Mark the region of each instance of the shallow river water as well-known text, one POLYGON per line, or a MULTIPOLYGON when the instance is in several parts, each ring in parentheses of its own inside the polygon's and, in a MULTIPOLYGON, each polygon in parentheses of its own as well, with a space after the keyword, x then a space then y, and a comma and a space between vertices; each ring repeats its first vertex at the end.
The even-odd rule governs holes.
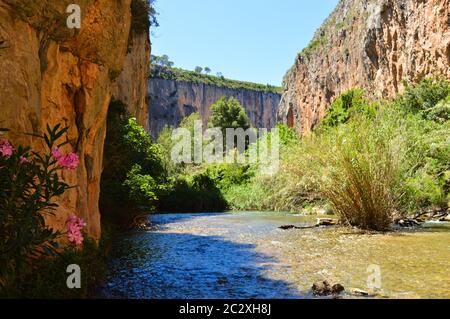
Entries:
POLYGON ((344 287, 368 290, 367 284, 377 286, 377 296, 396 298, 450 298, 450 223, 427 223, 423 229, 379 234, 367 234, 348 228, 328 228, 281 230, 279 226, 289 224, 301 226, 314 224, 315 217, 278 213, 256 212, 188 214, 159 214, 148 217, 153 225, 151 231, 127 233, 116 238, 109 264, 110 273, 104 286, 100 288, 99 296, 110 298, 311 298, 310 287, 315 281, 325 279, 341 283, 344 287))

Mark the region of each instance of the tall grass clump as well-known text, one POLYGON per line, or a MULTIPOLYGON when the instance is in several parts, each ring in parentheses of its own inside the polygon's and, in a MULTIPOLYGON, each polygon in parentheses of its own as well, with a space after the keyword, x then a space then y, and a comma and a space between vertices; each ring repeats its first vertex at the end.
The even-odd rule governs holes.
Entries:
MULTIPOLYGON (((288 186, 290 193, 297 192, 302 195, 301 202, 309 198, 315 201, 316 196, 310 196, 318 193, 317 199, 329 202, 344 223, 365 229, 386 230, 394 218, 412 214, 431 206, 444 210, 448 208, 450 179, 450 123, 448 119, 448 103, 450 88, 448 81, 426 79, 418 84, 408 86, 406 92, 393 101, 375 103, 364 101, 359 90, 353 90, 338 98, 319 129, 308 137, 304 137, 298 147, 293 147, 284 159, 278 180, 291 180, 283 185, 278 183, 282 188, 288 186)), ((282 195, 275 190, 272 194, 282 195)))
POLYGON ((341 126, 306 142, 306 149, 310 150, 306 159, 312 163, 309 168, 318 189, 322 197, 330 202, 341 220, 347 224, 365 229, 370 229, 382 231, 387 229, 391 223, 393 215, 397 210, 401 195, 399 187, 403 170, 401 163, 404 151, 393 134, 388 130, 383 130, 377 123, 373 123, 365 119, 361 119, 350 124, 341 126))

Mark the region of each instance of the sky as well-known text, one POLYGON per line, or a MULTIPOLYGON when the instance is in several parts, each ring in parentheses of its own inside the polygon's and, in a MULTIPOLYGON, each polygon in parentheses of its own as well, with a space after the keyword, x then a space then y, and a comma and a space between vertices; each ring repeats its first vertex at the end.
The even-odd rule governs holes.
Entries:
POLYGON ((318 28, 337 5, 339 0, 191 0, 156 0, 155 7, 158 13, 159 28, 151 28, 152 52, 153 56, 167 54, 176 67, 192 70, 197 66, 209 67, 214 75, 219 72, 228 78, 265 84, 281 85, 284 74, 293 65, 297 53, 307 46, 318 28))

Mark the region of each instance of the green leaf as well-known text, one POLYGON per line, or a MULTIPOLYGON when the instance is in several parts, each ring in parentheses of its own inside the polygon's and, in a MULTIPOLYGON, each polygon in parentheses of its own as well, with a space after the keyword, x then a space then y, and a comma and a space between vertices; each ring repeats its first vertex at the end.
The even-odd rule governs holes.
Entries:
POLYGON ((69 141, 66 141, 57 145, 58 147, 59 148, 70 143, 69 141))
POLYGON ((36 133, 25 133, 25 135, 32 136, 40 138, 44 138, 44 136, 36 133))

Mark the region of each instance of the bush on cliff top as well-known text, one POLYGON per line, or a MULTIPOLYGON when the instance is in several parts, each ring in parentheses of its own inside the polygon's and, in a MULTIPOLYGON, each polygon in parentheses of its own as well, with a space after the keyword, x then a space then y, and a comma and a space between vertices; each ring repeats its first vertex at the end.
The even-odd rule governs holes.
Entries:
POLYGON ((267 84, 267 85, 228 79, 212 75, 203 74, 193 71, 184 70, 179 68, 170 68, 152 64, 150 74, 150 78, 157 78, 169 80, 173 80, 199 84, 200 83, 232 89, 244 89, 267 92, 268 93, 281 94, 282 90, 281 88, 267 84))

